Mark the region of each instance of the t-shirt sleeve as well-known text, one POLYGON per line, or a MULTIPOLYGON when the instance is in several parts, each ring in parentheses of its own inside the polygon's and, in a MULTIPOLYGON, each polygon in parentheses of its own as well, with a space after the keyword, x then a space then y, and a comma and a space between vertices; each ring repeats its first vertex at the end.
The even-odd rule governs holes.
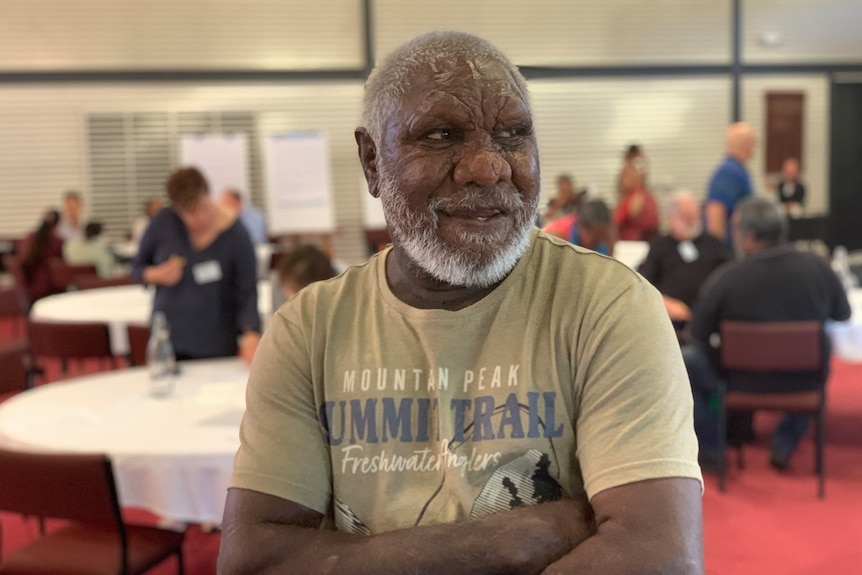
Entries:
POLYGON ((272 495, 298 503, 322 513, 327 511, 331 495, 331 474, 329 453, 316 412, 313 386, 311 381, 312 361, 302 323, 283 308, 273 316, 256 352, 246 392, 246 412, 240 428, 240 447, 236 456, 230 486, 248 489, 272 495))
POLYGON ((579 362, 585 365, 581 381, 576 423, 577 451, 587 494, 591 498, 597 493, 616 486, 654 478, 687 477, 703 482, 697 460, 697 440, 694 432, 692 394, 678 344, 658 291, 638 277, 630 286, 605 299, 605 303, 593 306, 585 317, 591 327, 585 344, 579 348, 579 362))

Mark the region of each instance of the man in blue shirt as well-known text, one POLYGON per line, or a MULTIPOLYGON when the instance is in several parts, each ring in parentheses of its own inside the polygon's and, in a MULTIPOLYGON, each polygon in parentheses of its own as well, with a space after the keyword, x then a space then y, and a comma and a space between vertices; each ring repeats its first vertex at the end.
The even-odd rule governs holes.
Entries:
POLYGON ((234 189, 227 189, 222 192, 220 200, 223 205, 227 207, 238 216, 239 219, 246 229, 251 240, 254 245, 264 244, 268 242, 265 219, 261 211, 251 205, 246 205, 240 192, 234 189))
POLYGON ((744 122, 733 123, 727 130, 726 137, 727 156, 713 173, 709 185, 705 208, 705 223, 707 232, 732 245, 729 223, 735 206, 741 200, 753 195, 752 183, 745 166, 753 156, 756 140, 753 128, 744 122))

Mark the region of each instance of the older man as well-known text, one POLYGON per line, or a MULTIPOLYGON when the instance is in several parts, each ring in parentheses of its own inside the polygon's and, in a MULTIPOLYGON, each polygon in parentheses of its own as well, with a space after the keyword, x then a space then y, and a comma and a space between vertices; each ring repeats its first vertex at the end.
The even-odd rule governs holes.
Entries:
MULTIPOLYGON (((718 389, 719 375, 713 364, 711 341, 723 320, 768 321, 830 320, 847 320, 850 316, 851 310, 842 285, 826 260, 812 253, 796 251, 786 244, 788 231, 786 217, 777 205, 763 198, 750 198, 740 203, 733 217, 733 229, 737 249, 746 256, 742 261, 730 263, 718 270, 709 278, 700 301, 695 308, 690 332, 695 343, 682 349, 686 366, 689 371, 695 402, 695 423, 704 463, 715 464, 724 455, 718 452, 718 433, 716 415, 708 406, 710 396, 718 389)), ((788 413, 779 424, 772 438, 771 464, 779 469, 787 468, 792 453, 805 433, 809 422, 809 416, 788 413)), ((805 389, 823 385, 823 374, 768 374, 754 382, 749 389, 767 391, 774 389, 805 389)))
POLYGON ((698 203, 690 194, 680 192, 673 196, 668 212, 669 234, 652 240, 647 257, 637 270, 662 293, 665 306, 672 321, 680 328, 691 319, 691 311, 701 287, 711 272, 732 258, 732 252, 724 242, 703 231, 698 203))
POLYGON ((229 188, 222 191, 220 198, 220 203, 236 215, 245 228, 253 244, 257 245, 262 244, 266 244, 268 241, 265 218, 262 212, 252 205, 245 202, 242 194, 236 189, 229 188))
POLYGON ((728 127, 725 137, 727 155, 712 175, 708 188, 708 193, 704 210, 707 232, 731 245, 732 241, 729 224, 736 204, 740 201, 753 195, 752 185, 746 166, 752 157, 755 149, 756 139, 753 129, 745 122, 737 122, 728 127))
POLYGON ((220 564, 220 573, 555 573, 702 573, 700 482, 687 381, 670 325, 656 290, 622 264, 548 236, 534 228, 540 185, 536 142, 524 79, 507 59, 485 41, 462 33, 430 33, 406 43, 374 70, 366 85, 365 127, 356 130, 360 158, 371 193, 381 198, 394 245, 363 265, 304 289, 273 317, 253 365, 234 474, 227 501, 220 564))

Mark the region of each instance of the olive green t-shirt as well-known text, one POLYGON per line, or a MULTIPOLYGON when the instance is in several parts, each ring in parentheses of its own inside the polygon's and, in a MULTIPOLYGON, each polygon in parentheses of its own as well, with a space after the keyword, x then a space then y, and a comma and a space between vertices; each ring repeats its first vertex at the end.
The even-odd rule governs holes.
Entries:
POLYGON ((263 338, 253 364, 247 391, 247 406, 231 485, 281 497, 332 515, 338 529, 353 533, 375 533, 417 525, 458 521, 520 506, 597 493, 618 485, 659 477, 700 477, 690 389, 677 341, 657 290, 637 274, 619 262, 535 231, 528 250, 502 284, 479 302, 460 311, 414 309, 395 298, 385 279, 386 251, 334 279, 309 286, 278 310, 263 338))

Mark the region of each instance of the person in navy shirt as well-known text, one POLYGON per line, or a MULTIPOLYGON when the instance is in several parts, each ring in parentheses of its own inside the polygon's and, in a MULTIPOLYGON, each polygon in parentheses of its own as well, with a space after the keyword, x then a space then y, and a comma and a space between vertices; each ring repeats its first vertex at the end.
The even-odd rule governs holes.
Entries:
POLYGON ((196 168, 182 168, 171 174, 166 185, 171 207, 154 216, 142 239, 138 253, 133 263, 133 278, 139 282, 156 286, 153 311, 164 311, 170 325, 172 342, 178 359, 191 359, 239 355, 250 364, 260 339, 261 325, 257 301, 256 258, 250 238, 237 216, 210 198, 206 180, 196 168))

